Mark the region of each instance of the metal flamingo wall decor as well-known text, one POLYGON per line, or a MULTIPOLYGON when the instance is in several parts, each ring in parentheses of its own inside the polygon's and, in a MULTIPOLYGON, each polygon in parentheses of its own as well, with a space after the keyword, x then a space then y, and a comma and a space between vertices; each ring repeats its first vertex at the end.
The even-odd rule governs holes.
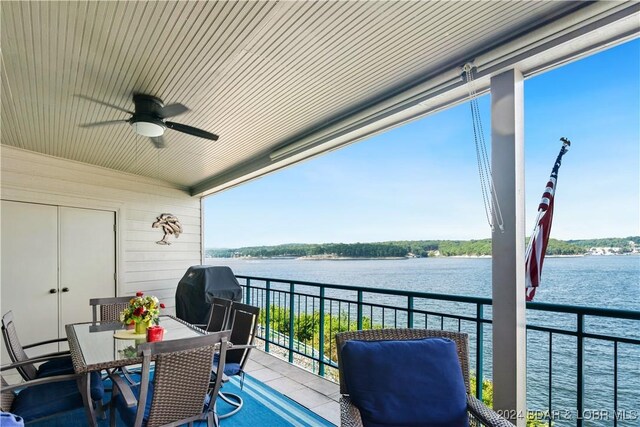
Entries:
POLYGON ((167 239, 169 235, 174 235, 177 239, 183 230, 181 225, 178 219, 175 215, 168 213, 163 213, 157 217, 155 222, 152 224, 152 228, 161 228, 164 233, 164 235, 162 239, 156 242, 157 244, 164 245, 169 245, 171 244, 167 239))

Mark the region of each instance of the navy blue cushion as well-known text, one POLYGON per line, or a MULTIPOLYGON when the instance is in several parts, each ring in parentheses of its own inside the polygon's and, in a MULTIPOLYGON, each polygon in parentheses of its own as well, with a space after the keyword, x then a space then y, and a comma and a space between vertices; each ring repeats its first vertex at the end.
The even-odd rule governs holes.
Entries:
POLYGON ((103 399, 104 393, 104 386, 102 378, 100 372, 90 372, 90 389, 91 399, 95 401, 99 401, 103 399))
MULTIPOLYGON (((239 363, 225 363, 224 370, 224 374, 228 376, 232 376, 240 374, 241 368, 239 363)), ((219 359, 219 355, 220 354, 216 353, 213 360, 212 367, 213 374, 217 373, 219 359)))
POLYGON ((468 427, 468 418, 466 410, 466 392, 455 344, 452 340, 437 338, 426 339, 395 341, 365 341, 353 340, 347 341, 341 351, 341 361, 345 382, 350 398, 360 411, 365 427, 383 426, 468 427))
MULTIPOLYGON (((58 359, 53 359, 46 362, 39 366, 36 377, 41 378, 49 377, 58 375, 73 374, 74 371, 71 358, 60 358, 58 359)), ((91 387, 91 399, 97 401, 102 399, 104 395, 104 387, 100 373, 96 372, 92 372, 90 375, 91 387)))
MULTIPOLYGON (((125 400, 123 399, 122 394, 119 393, 116 398, 115 403, 118 412, 121 418, 127 426, 134 425, 137 411, 137 406, 128 407, 125 400)), ((154 387, 153 381, 149 381, 149 385, 147 399, 145 403, 145 408, 143 420, 143 425, 146 425, 151 406, 151 403, 153 399, 154 387)), ((131 389, 136 398, 139 399, 140 388, 139 384, 131 387, 131 389)))
POLYGON ((65 357, 63 358, 52 359, 40 365, 37 370, 37 378, 41 378, 53 376, 58 375, 69 374, 73 374, 74 370, 72 362, 71 357, 65 357))
POLYGON ((83 402, 75 380, 61 382, 44 384, 26 388, 20 391, 15 398, 10 411, 20 416, 27 422, 55 414, 83 407, 83 402))

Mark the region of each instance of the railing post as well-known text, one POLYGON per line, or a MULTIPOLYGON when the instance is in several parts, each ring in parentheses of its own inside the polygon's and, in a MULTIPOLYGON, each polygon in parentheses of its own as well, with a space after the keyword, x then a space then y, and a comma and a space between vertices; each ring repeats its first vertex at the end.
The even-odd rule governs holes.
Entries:
POLYGON ((265 311, 265 324, 266 322, 265 332, 266 336, 265 341, 265 352, 269 353, 269 343, 271 339, 270 314, 270 282, 268 279, 266 282, 265 311))
POLYGON ((324 352, 324 348, 325 318, 324 306, 325 300, 325 289, 322 285, 320 288, 319 317, 319 375, 323 377, 325 373, 324 352))
POLYGON ((483 347, 484 343, 483 336, 484 329, 483 316, 483 303, 477 303, 476 328, 476 389, 475 391, 477 399, 482 400, 483 388, 483 347))
POLYGON ((362 330, 363 328, 363 323, 362 319, 363 315, 363 309, 362 305, 363 301, 363 294, 362 290, 358 290, 357 293, 357 330, 362 330))
POLYGON ((580 427, 583 425, 584 405, 583 399, 584 387, 584 373, 583 369, 584 359, 584 339, 583 335, 584 331, 584 313, 577 313, 577 324, 577 426, 580 427))
POLYGON ((414 324, 414 297, 409 295, 408 300, 408 319, 407 324, 408 328, 413 328, 414 324))
POLYGON ((248 278, 246 280, 246 289, 245 302, 247 305, 251 305, 251 280, 252 279, 248 278))
POLYGON ((549 414, 552 414, 553 408, 552 410, 553 394, 552 386, 553 384, 553 333, 549 331, 549 346, 548 377, 548 410, 549 414))
POLYGON ((294 310, 295 298, 294 300, 295 292, 295 284, 292 282, 290 282, 290 286, 289 293, 290 291, 289 304, 289 353, 288 357, 289 363, 293 363, 293 358, 294 352, 293 354, 294 344, 293 346, 294 338, 294 329, 295 325, 294 320, 294 310))
POLYGON ((618 368, 617 364, 618 358, 618 343, 617 339, 614 343, 614 371, 613 375, 614 379, 614 427, 617 427, 618 413, 618 368))

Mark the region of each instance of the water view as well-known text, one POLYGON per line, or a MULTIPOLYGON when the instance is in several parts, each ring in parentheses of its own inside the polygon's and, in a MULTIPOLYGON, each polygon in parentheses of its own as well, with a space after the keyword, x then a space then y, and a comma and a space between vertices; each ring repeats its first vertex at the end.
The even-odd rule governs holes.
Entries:
MULTIPOLYGON (((238 275, 242 275, 345 285, 484 297, 491 298, 491 258, 457 258, 421 258, 397 260, 318 260, 217 258, 207 259, 206 264, 227 265, 238 275)), ((635 310, 640 310, 640 256, 617 256, 547 257, 544 262, 541 287, 537 291, 534 301, 551 303, 635 310)))
MULTIPOLYGON (((238 275, 365 287, 482 297, 491 298, 491 258, 423 258, 396 260, 328 260, 213 258, 206 260, 207 264, 228 266, 238 275)), ((640 311, 640 255, 616 256, 550 257, 545 259, 542 284, 535 297, 536 302, 640 311)), ((554 426, 575 425, 575 416, 570 415, 576 409, 576 339, 572 336, 554 334, 552 354, 553 386, 552 409, 557 411, 554 426)), ((614 364, 614 349, 612 344, 593 339, 585 339, 585 383, 584 408, 590 411, 613 411, 614 364)), ((632 345, 619 344, 617 349, 618 357, 618 409, 628 411, 626 419, 620 420, 617 426, 640 426, 640 419, 634 418, 640 410, 640 347, 632 345)), ((530 410, 545 411, 549 406, 549 334, 537 331, 528 331, 528 405, 530 410)), ((589 332, 640 339, 640 325, 633 321, 587 317, 584 328, 589 332)), ((576 316, 528 310, 528 323, 575 330, 576 316)), ((484 335, 484 376, 491 379, 491 327, 487 324, 484 335)), ((447 312, 464 312, 472 315, 473 307, 436 301, 437 308, 447 312)), ((475 366, 475 334, 473 326, 468 330, 463 327, 463 331, 470 333, 471 366, 475 366)), ((604 426, 613 425, 612 417, 605 420, 585 419, 585 426, 604 426)), ((485 318, 491 318, 491 311, 489 306, 485 311, 485 318)), ((374 322, 380 323, 381 318, 372 315, 374 322)), ((392 298, 384 300, 385 304, 393 303, 392 298)))

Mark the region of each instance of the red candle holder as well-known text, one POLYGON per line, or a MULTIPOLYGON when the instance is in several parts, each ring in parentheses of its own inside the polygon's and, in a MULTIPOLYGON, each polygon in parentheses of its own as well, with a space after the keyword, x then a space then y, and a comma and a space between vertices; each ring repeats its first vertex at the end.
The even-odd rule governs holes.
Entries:
POLYGON ((164 328, 158 325, 150 326, 147 330, 147 342, 155 342, 162 341, 163 339, 164 332, 164 328))

